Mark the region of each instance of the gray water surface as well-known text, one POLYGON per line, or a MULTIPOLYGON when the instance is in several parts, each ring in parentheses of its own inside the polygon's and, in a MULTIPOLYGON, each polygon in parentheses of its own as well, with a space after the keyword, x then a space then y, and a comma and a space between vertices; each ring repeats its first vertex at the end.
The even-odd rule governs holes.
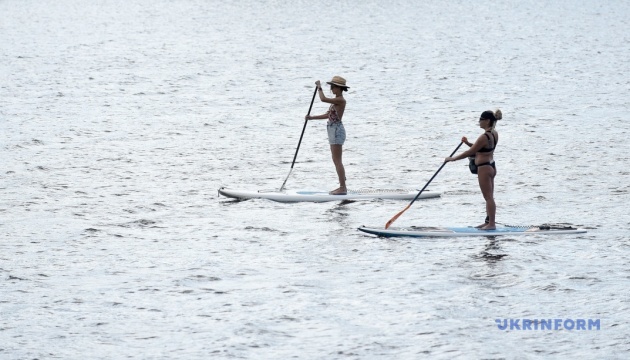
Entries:
MULTIPOLYGON (((629 122, 630 3, 623 1, 317 1, 48 1, 0 1, 0 164, 0 359, 109 359, 113 358, 172 359, 245 358, 283 359, 624 358, 630 349, 628 280, 630 215, 629 122), (499 222, 520 225, 563 222, 589 230, 583 235, 444 239, 381 239, 357 232, 357 226, 382 226, 409 203, 381 200, 346 203, 284 204, 258 200, 239 202, 217 197, 217 188, 278 189, 289 171, 316 80, 327 81, 334 75, 345 76, 350 87, 344 121, 348 135, 343 154, 350 188, 421 189, 463 137, 473 139, 481 134, 477 120, 483 110, 501 108, 505 116, 498 125, 496 196, 499 222), (600 319, 600 330, 499 330, 495 319, 558 319, 600 319)), ((397 226, 466 226, 479 224, 486 214, 476 179, 462 161, 446 165, 429 188, 442 193, 442 198, 418 201, 395 222, 397 226)), ((323 122, 311 122, 307 126, 288 188, 335 189, 337 185, 323 122)), ((316 100, 312 114, 325 113, 327 106, 316 100)))

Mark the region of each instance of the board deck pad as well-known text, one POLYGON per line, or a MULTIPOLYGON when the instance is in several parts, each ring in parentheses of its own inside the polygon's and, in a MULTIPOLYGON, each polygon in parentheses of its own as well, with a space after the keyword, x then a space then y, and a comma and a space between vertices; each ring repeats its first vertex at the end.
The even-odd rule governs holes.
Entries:
POLYGON ((420 227, 414 226, 403 228, 372 228, 363 226, 358 228, 359 231, 383 237, 468 237, 473 236, 532 235, 542 234, 547 235, 570 234, 575 234, 586 233, 586 230, 573 227, 573 226, 561 224, 544 224, 539 226, 498 226, 496 230, 483 230, 472 227, 420 227))
MULTIPOLYGON (((330 195, 328 191, 320 190, 311 190, 307 189, 301 190, 286 190, 282 191, 274 190, 246 190, 230 189, 223 187, 218 190, 219 194, 228 197, 242 200, 253 199, 266 199, 281 202, 316 202, 366 200, 381 199, 404 200, 413 200, 420 191, 413 189, 365 189, 349 190, 346 195, 330 195)), ((423 199, 436 198, 440 196, 440 193, 429 191, 424 191, 417 199, 423 199)))

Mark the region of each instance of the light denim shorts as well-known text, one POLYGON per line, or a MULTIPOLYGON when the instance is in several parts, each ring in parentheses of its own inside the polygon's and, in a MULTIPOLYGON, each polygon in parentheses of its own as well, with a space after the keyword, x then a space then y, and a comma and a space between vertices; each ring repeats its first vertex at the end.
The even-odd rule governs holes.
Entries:
POLYGON ((331 124, 327 124, 327 130, 328 134, 329 144, 333 145, 334 144, 343 145, 346 138, 346 134, 345 129, 342 122, 336 122, 331 124))

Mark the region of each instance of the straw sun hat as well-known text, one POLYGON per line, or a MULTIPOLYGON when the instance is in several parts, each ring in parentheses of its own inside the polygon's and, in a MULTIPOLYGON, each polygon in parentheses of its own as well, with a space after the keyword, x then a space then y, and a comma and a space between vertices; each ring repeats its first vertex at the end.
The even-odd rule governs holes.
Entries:
POLYGON ((334 76, 331 81, 327 82, 327 84, 334 85, 344 88, 348 88, 350 87, 346 85, 346 80, 342 77, 338 76, 334 76))

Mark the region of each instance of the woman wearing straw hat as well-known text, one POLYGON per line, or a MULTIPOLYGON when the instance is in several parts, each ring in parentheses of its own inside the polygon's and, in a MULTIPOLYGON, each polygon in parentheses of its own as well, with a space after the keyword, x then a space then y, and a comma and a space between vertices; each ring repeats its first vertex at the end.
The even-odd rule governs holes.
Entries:
POLYGON ((502 111, 498 109, 495 111, 487 110, 482 113, 479 119, 479 126, 484 129, 484 133, 478 137, 474 144, 470 143, 464 136, 461 141, 468 145, 470 149, 456 156, 446 158, 444 162, 454 161, 466 158, 471 156, 470 168, 471 172, 478 175, 478 182, 483 196, 486 202, 486 209, 487 215, 485 223, 476 227, 485 230, 493 230, 497 227, 495 226, 496 204, 493 196, 494 188, 494 179, 496 175, 496 165, 493 159, 493 153, 497 145, 499 139, 499 135, 495 128, 496 122, 502 119, 502 111))
POLYGON ((339 76, 334 76, 331 81, 327 82, 330 86, 331 92, 336 96, 331 98, 325 97, 319 80, 315 82, 320 99, 323 102, 331 104, 328 111, 324 114, 316 116, 306 115, 305 120, 322 119, 328 119, 327 124, 327 130, 332 157, 339 180, 340 187, 330 192, 333 195, 343 195, 347 194, 345 171, 342 161, 342 147, 345 141, 346 135, 342 120, 346 105, 346 101, 343 96, 343 92, 349 88, 346 84, 346 80, 339 76))

